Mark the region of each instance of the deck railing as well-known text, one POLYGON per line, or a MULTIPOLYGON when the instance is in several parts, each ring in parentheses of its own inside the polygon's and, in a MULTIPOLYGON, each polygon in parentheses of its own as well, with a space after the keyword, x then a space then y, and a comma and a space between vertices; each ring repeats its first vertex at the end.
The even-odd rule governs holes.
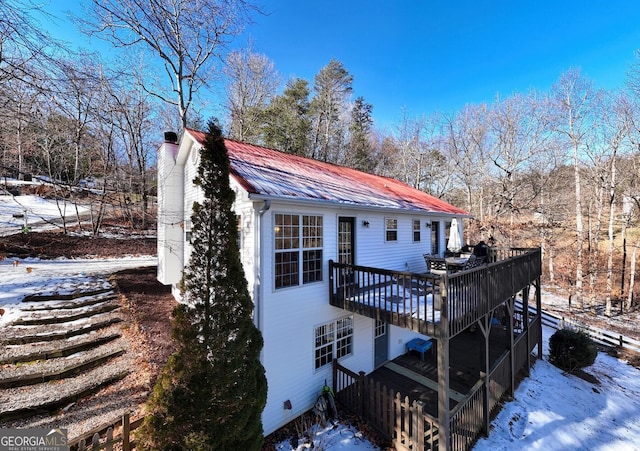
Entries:
POLYGON ((340 405, 357 414, 365 421, 393 443, 395 449, 400 451, 437 450, 439 441, 438 420, 424 411, 424 404, 417 400, 412 401, 406 396, 362 373, 357 374, 342 366, 335 360, 333 366, 333 390, 340 405))
POLYGON ((425 335, 441 337, 445 334, 452 337, 463 331, 489 312, 533 283, 541 274, 541 249, 512 248, 508 249, 492 249, 498 261, 467 270, 440 276, 391 270, 330 262, 330 301, 331 305, 412 330, 425 335), (449 328, 445 331, 439 327, 445 313, 449 328), (448 306, 445 312, 441 309, 444 305, 448 306))
POLYGON ((439 291, 440 277, 430 274, 422 274, 338 263, 330 260, 330 301, 331 305, 415 331, 425 335, 435 335, 435 324, 440 321, 440 298, 439 291))
POLYGON ((527 320, 517 337, 511 336, 510 347, 462 401, 447 413, 438 412, 442 418, 436 419, 426 414, 420 403, 412 402, 402 394, 394 392, 392 387, 382 387, 363 373, 353 373, 334 362, 334 391, 339 401, 348 409, 358 414, 394 442, 395 448, 418 450, 444 448, 466 451, 489 424, 489 418, 507 392, 515 389, 516 375, 522 371, 528 371, 530 355, 536 346, 541 354, 540 315, 536 312, 516 315, 513 310, 514 300, 519 293, 529 295, 529 287, 536 286, 538 291, 541 272, 541 249, 519 249, 491 249, 491 263, 470 269, 438 276, 335 263, 330 260, 330 303, 335 306, 434 337, 444 343, 484 317, 485 325, 493 310, 504 304, 522 321, 527 320))
MULTIPOLYGON (((438 449, 439 435, 438 419, 431 416, 424 411, 422 402, 411 401, 404 394, 394 391, 393 387, 382 386, 370 376, 363 372, 355 373, 334 361, 333 370, 333 388, 336 398, 343 407, 359 416, 394 444, 396 449, 429 450, 438 449)), ((449 424, 451 450, 466 451, 477 440, 487 422, 485 417, 483 396, 487 379, 482 377, 469 391, 464 398, 451 410, 449 424)), ((511 390, 514 376, 525 370, 525 363, 537 344, 526 339, 530 330, 534 336, 537 332, 534 327, 519 335, 513 357, 508 350, 495 362, 488 376, 489 392, 489 416, 494 415, 506 393, 511 390), (511 358, 517 362, 514 366, 514 375, 511 374, 511 358), (525 344, 529 342, 533 344, 530 350, 525 344)), ((539 318, 530 323, 535 326, 539 318)))

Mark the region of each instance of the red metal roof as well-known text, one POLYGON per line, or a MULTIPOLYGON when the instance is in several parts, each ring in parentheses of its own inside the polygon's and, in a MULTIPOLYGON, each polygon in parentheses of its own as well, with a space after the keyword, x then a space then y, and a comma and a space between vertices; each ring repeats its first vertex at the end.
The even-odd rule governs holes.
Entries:
MULTIPOLYGON (((466 211, 394 179, 365 173, 357 170, 228 139, 224 139, 230 161, 231 175, 250 193, 276 198, 323 201, 348 205, 443 213, 457 215, 469 215, 466 211)), ((204 145, 205 133, 188 129, 185 131, 199 143, 204 145)))

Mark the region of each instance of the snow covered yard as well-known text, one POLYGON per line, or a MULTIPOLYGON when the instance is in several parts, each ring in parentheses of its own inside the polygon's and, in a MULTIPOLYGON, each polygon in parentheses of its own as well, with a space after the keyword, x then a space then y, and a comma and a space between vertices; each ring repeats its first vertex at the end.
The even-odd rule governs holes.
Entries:
POLYGON ((69 219, 73 219, 78 214, 82 214, 88 211, 88 207, 78 206, 76 211, 76 206, 67 202, 62 202, 56 205, 56 202, 44 199, 38 196, 32 195, 15 196, 9 195, 0 195, 0 236, 20 232, 26 224, 32 229, 36 227, 40 230, 49 229, 56 229, 60 226, 53 223, 56 221, 60 221, 62 217, 69 219))
POLYGON ((576 376, 566 375, 548 362, 548 340, 554 329, 543 328, 544 360, 536 362, 530 377, 524 380, 517 389, 514 400, 507 403, 492 424, 489 438, 480 440, 473 449, 477 451, 513 450, 640 450, 640 370, 618 359, 600 352, 594 364, 584 370, 599 379, 600 385, 590 383, 576 376))

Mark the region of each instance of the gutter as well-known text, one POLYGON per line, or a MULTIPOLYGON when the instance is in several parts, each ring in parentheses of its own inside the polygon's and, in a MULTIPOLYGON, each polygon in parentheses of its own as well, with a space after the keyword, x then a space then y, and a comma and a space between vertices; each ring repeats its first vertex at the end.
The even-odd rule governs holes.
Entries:
POLYGON ((254 295, 254 324, 262 334, 263 314, 262 304, 263 296, 263 287, 261 281, 262 269, 264 257, 261 251, 262 241, 263 223, 262 219, 264 215, 271 207, 271 200, 264 200, 263 206, 258 210, 256 210, 255 222, 254 253, 254 262, 256 266, 254 269, 254 285, 253 289, 254 295))
POLYGON ((471 213, 460 213, 421 209, 411 210, 399 208, 378 206, 371 206, 324 200, 302 200, 294 198, 271 196, 254 193, 248 193, 250 200, 269 202, 273 201, 285 203, 290 205, 294 205, 316 207, 320 205, 341 210, 357 210, 369 212, 398 213, 420 215, 434 215, 439 217, 464 218, 475 218, 471 213))

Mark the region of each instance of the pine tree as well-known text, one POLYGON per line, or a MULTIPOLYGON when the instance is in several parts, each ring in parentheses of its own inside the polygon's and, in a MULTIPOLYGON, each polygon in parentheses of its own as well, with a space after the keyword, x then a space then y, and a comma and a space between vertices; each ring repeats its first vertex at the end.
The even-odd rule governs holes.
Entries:
POLYGON ((185 303, 176 309, 172 333, 180 348, 169 359, 157 382, 148 404, 149 414, 142 428, 140 442, 144 449, 187 450, 260 450, 263 438, 261 414, 266 402, 267 382, 259 357, 263 344, 262 337, 252 320, 253 307, 236 244, 237 233, 235 216, 231 209, 235 196, 229 185, 229 162, 220 128, 212 120, 209 124, 209 134, 201 155, 198 175, 194 182, 204 193, 203 203, 194 203, 192 219, 192 254, 184 275, 185 303))
POLYGON ((299 78, 289 80, 282 95, 275 96, 265 111, 263 117, 263 134, 265 145, 291 154, 306 155, 308 137, 311 127, 309 112, 310 107, 308 82, 299 78))
POLYGON ((356 169, 366 172, 372 172, 374 168, 375 164, 372 147, 369 136, 373 122, 372 114, 373 106, 365 102, 363 97, 359 96, 355 101, 351 114, 349 153, 348 161, 350 166, 356 169))

